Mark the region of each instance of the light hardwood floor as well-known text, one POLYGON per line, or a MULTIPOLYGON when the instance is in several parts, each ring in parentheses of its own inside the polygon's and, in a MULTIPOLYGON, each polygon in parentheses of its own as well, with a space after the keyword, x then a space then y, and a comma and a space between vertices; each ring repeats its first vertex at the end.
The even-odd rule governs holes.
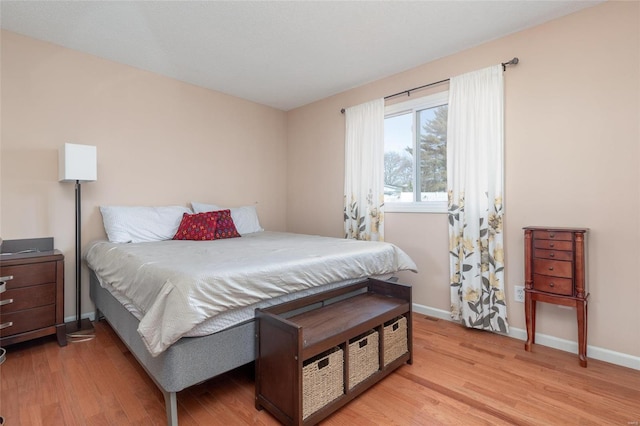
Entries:
MULTIPOLYGON (((326 420, 325 425, 588 425, 611 425, 638 426, 640 422, 640 371, 625 368, 590 359, 587 369, 579 367, 577 356, 537 345, 532 353, 525 352, 521 341, 489 333, 465 329, 449 322, 414 314, 414 364, 404 366, 326 420)), ((0 413, 8 426, 43 425, 165 425, 164 401, 160 392, 105 322, 96 323, 96 339, 59 348, 54 338, 46 338, 9 347, 6 362, 0 366, 0 413)), ((277 425, 276 421, 266 412, 254 410, 253 368, 249 365, 178 393, 180 425, 277 425)))

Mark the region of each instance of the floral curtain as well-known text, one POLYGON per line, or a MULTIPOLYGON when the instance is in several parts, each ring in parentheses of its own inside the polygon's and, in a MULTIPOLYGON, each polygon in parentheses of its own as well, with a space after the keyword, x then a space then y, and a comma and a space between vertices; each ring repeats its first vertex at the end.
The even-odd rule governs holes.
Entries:
POLYGON ((508 332, 504 286, 503 215, 504 134, 503 129, 503 72, 501 64, 450 79, 447 148, 448 212, 450 245, 451 303, 451 317, 469 327, 502 332, 508 332))
POLYGON ((363 240, 384 241, 384 236, 384 98, 345 109, 346 128, 345 147, 345 173, 344 220, 345 238, 363 240))

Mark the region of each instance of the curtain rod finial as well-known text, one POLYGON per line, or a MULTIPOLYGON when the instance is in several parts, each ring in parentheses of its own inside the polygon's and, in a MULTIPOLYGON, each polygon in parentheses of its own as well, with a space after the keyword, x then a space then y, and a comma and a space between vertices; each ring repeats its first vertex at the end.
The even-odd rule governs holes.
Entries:
POLYGON ((503 67, 504 67, 508 65, 517 65, 519 62, 519 58, 517 57, 515 57, 510 60, 506 62, 502 63, 503 67))
POLYGON ((501 63, 503 70, 503 72, 506 71, 506 66, 509 65, 515 65, 519 63, 519 58, 517 57, 515 57, 510 60, 506 62, 501 63))

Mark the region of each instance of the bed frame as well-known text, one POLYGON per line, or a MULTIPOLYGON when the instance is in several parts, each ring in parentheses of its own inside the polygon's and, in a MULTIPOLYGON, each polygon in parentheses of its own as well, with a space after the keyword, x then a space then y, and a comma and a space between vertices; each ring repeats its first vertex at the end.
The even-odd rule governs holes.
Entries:
POLYGON ((90 295, 96 307, 96 320, 104 317, 163 393, 165 402, 168 426, 178 426, 177 403, 177 392, 248 363, 255 361, 255 324, 253 320, 207 336, 191 338, 182 338, 156 357, 151 356, 137 331, 139 321, 107 290, 101 287, 94 272, 90 269, 90 295))
MULTIPOLYGON (((90 295, 96 307, 95 320, 105 319, 163 393, 165 404, 168 426, 178 426, 177 403, 177 392, 254 361, 256 357, 256 329, 255 318, 210 335, 199 337, 183 337, 155 358, 147 349, 138 332, 139 320, 120 303, 109 291, 101 286, 95 272, 89 268, 90 274, 90 295)), ((397 277, 391 275, 378 278, 393 282, 397 281, 397 277)), ((331 300, 336 301, 353 295, 349 293, 331 300)), ((340 285, 346 285, 353 282, 347 281, 340 285)), ((304 310, 314 308, 310 306, 304 310)))
MULTIPOLYGON (((109 291, 101 286, 95 273, 90 267, 90 295, 96 307, 95 320, 105 319, 163 393, 165 404, 168 426, 178 426, 177 399, 177 392, 254 361, 256 357, 256 322, 255 318, 215 333, 200 337, 183 337, 156 357, 150 354, 137 330, 140 321, 120 303, 109 291)), ((351 296, 365 289, 360 289, 341 295, 320 303, 331 303, 351 296)), ((396 283, 397 277, 390 274, 376 278, 396 283)), ((291 311, 289 316, 313 308, 317 303, 300 310, 291 311)), ((342 287, 357 281, 348 280, 338 284, 342 287)), ((304 291, 297 297, 305 297, 304 291)), ((363 278, 355 280, 367 280, 363 278)))

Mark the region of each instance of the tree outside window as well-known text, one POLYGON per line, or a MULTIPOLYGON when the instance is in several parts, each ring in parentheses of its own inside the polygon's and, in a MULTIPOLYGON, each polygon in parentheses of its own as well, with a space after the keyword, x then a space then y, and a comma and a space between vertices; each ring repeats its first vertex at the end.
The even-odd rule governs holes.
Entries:
POLYGON ((446 167, 448 106, 446 102, 446 97, 441 94, 439 96, 424 98, 422 102, 414 100, 410 101, 413 105, 402 110, 404 104, 391 105, 391 109, 400 111, 389 113, 385 119, 385 153, 384 158, 385 180, 385 201, 388 212, 391 205, 391 211, 402 211, 409 204, 413 204, 409 211, 429 211, 442 212, 446 211, 447 172, 446 167), (414 155, 416 148, 419 155, 414 155), (413 132, 416 127, 419 132, 413 132))

